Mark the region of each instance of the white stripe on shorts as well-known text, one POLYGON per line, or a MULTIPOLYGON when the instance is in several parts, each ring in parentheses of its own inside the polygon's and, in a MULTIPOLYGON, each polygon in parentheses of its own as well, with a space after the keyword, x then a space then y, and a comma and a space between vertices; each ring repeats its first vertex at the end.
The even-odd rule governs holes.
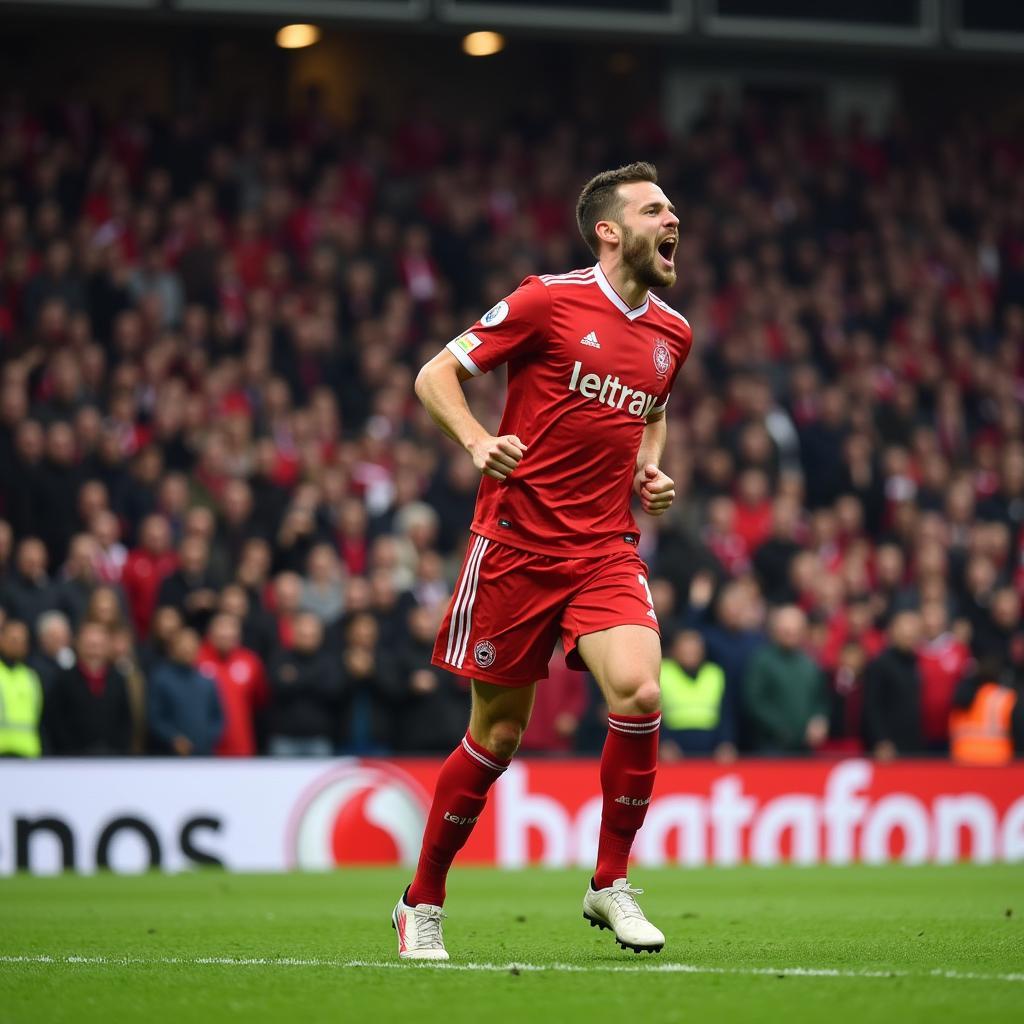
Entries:
POLYGON ((460 627, 460 634, 454 664, 458 668, 462 667, 471 632, 472 610, 478 586, 480 567, 490 541, 484 538, 474 567, 470 590, 463 611, 463 621, 460 627))
POLYGON ((458 653, 462 640, 464 614, 473 586, 474 577, 487 542, 484 538, 476 536, 467 559, 465 569, 452 610, 445 659, 448 664, 457 665, 458 653))
POLYGON ((474 539, 467 562, 465 571, 459 586, 455 600, 452 606, 447 648, 444 661, 452 664, 452 655, 456 632, 456 626, 459 610, 464 597, 473 561, 476 557, 477 551, 482 541, 481 537, 477 536, 474 539))

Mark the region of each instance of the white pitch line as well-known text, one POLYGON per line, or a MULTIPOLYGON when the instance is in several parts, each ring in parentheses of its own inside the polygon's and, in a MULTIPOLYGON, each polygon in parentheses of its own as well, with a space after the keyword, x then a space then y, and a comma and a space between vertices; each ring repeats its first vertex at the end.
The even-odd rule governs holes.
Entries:
POLYGON ((224 966, 323 967, 345 969, 431 969, 443 971, 505 973, 519 972, 594 973, 652 973, 858 979, 919 978, 940 978, 948 980, 1017 983, 1024 982, 1024 973, 991 973, 938 969, 919 971, 791 967, 729 967, 675 963, 617 964, 586 965, 565 963, 537 964, 513 962, 504 964, 490 963, 414 963, 395 961, 347 960, 324 958, 206 956, 188 957, 40 955, 0 955, 0 964, 74 965, 97 966, 224 966))

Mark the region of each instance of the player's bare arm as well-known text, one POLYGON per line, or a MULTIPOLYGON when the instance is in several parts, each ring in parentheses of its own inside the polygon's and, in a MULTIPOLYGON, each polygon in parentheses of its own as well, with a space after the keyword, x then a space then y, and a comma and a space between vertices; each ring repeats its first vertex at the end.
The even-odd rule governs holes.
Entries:
POLYGON ((415 392, 433 419, 447 436, 464 448, 471 456, 476 467, 482 474, 501 481, 506 479, 515 469, 527 449, 526 445, 515 435, 493 436, 473 415, 466 400, 462 384, 472 376, 449 351, 443 350, 421 368, 415 381, 415 392))
POLYGON ((647 420, 636 461, 633 489, 646 513, 653 516, 661 516, 671 505, 675 496, 674 481, 657 466, 664 452, 667 436, 667 428, 664 412, 651 415, 647 420))

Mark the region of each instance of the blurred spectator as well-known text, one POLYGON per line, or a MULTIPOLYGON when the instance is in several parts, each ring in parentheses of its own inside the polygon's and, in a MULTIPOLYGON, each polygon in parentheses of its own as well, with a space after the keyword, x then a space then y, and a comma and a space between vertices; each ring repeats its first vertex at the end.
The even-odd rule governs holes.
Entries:
MULTIPOLYGON (((440 623, 439 611, 424 607, 410 609, 408 617, 408 634, 397 655, 393 669, 399 688, 396 698, 397 726, 395 730, 395 749, 400 752, 442 752, 457 744, 465 731, 469 716, 469 690, 465 681, 431 664, 431 658, 437 629, 440 623)), ((574 713, 570 702, 561 702, 565 694, 556 686, 558 697, 551 717, 574 713)), ((563 749, 571 749, 572 728, 565 735, 571 744, 563 749)), ((550 679, 538 688, 538 692, 550 683, 550 679)))
POLYGON ((889 646, 866 666, 864 686, 864 734, 867 747, 879 760, 889 760, 898 755, 916 754, 922 752, 922 708, 921 679, 917 658, 917 651, 921 641, 921 618, 916 611, 903 611, 896 614, 889 625, 889 646))
POLYGON ((721 589, 716 602, 712 602, 715 586, 711 573, 700 572, 695 575, 690 589, 688 609, 683 621, 686 627, 696 629, 704 641, 708 660, 720 666, 725 674, 726 687, 735 694, 742 694, 748 666, 752 657, 765 643, 765 637, 759 627, 761 610, 756 588, 747 583, 737 581, 729 583, 721 589))
POLYGON ((67 756, 105 756, 131 753, 132 743, 132 713, 125 679, 111 663, 110 639, 107 627, 99 623, 87 621, 77 630, 76 665, 58 675, 48 696, 44 718, 45 731, 55 753, 67 756))
POLYGON ((224 717, 215 682, 211 677, 198 669, 199 638, 193 629, 185 627, 174 634, 169 646, 169 658, 155 668, 149 681, 148 721, 156 752, 183 756, 211 756, 223 730, 224 717))
POLYGON ((302 610, 316 614, 326 628, 332 626, 341 616, 344 611, 344 582, 340 564, 334 547, 327 543, 319 543, 311 550, 308 561, 308 575, 304 581, 299 605, 302 610))
POLYGON ((772 621, 772 641, 752 656, 747 668, 743 689, 744 711, 751 724, 753 750, 762 753, 805 752, 820 747, 827 735, 828 725, 824 683, 820 667, 801 649, 806 641, 807 625, 805 614, 796 606, 784 606, 775 611, 772 621))
POLYGON ((753 559, 753 565, 766 600, 773 603, 781 603, 793 600, 795 596, 790 586, 790 565, 802 547, 798 540, 800 508, 792 499, 777 498, 772 507, 771 531, 768 537, 756 547, 753 559))
POLYGON ((338 729, 341 682, 339 666, 323 647, 323 628, 317 616, 307 612, 298 614, 293 621, 289 647, 282 647, 269 663, 267 673, 271 694, 271 702, 268 713, 268 752, 275 756, 300 756, 327 757, 331 755, 338 729))
POLYGON ((14 534, 10 523, 0 518, 0 599, 3 595, 5 582, 12 568, 11 562, 14 545, 14 534))
POLYGON ((244 479, 231 479, 226 484, 221 497, 219 518, 210 557, 211 570, 216 578, 223 580, 230 578, 241 556, 244 545, 258 531, 254 523, 255 508, 251 486, 244 479))
POLYGON ((724 672, 721 667, 707 660, 703 638, 697 630, 684 630, 672 639, 668 656, 661 663, 662 713, 662 756, 672 760, 684 755, 713 756, 722 763, 736 760, 737 742, 735 695, 727 686, 724 672))
POLYGON ((923 641, 918 651, 918 663, 921 682, 922 734, 926 748, 933 753, 945 753, 948 749, 949 716, 954 692, 967 673, 971 660, 970 650, 949 628, 946 603, 938 598, 923 602, 920 610, 923 641))
POLYGON ((207 541, 201 537, 192 535, 184 538, 179 548, 178 567, 164 578, 158 588, 157 605, 176 607, 181 611, 187 626, 200 631, 204 630, 217 606, 218 596, 214 581, 209 571, 209 549, 207 541))
POLYGON ((995 520, 1005 524, 1014 536, 1019 536, 1024 526, 1024 442, 1018 440, 1007 446, 1002 453, 999 480, 999 488, 980 505, 978 511, 983 518, 995 520))
POLYGON ((49 425, 46 431, 45 456, 39 471, 37 500, 33 508, 35 527, 46 546, 51 566, 62 564, 67 554, 68 543, 75 527, 75 521, 71 511, 75 508, 78 491, 82 483, 81 468, 77 465, 74 432, 68 422, 57 420, 49 425))
POLYGON ((129 552, 122 574, 121 582, 127 597, 137 635, 143 639, 147 637, 152 616, 157 606, 158 591, 163 580, 174 571, 178 563, 177 556, 171 548, 171 535, 168 523, 162 516, 150 515, 143 520, 139 532, 139 546, 129 552))
POLYGON ((234 616, 240 621, 242 630, 242 644, 256 654, 264 665, 277 645, 276 624, 272 615, 266 611, 260 602, 253 602, 247 590, 239 584, 230 584, 221 591, 218 607, 220 611, 234 616))
POLYGON ((211 619, 206 640, 200 649, 197 663, 199 670, 215 680, 224 716, 224 727, 213 753, 219 756, 254 756, 257 752, 257 717, 269 701, 269 691, 263 664, 256 654, 242 646, 240 621, 236 615, 220 612, 211 619))
POLYGON ((135 644, 133 631, 126 623, 110 629, 111 659, 113 664, 125 680, 133 722, 131 754, 145 754, 148 734, 147 701, 147 680, 135 644))
POLYGON ((296 620, 301 611, 302 579, 296 572, 282 572, 275 577, 272 584, 271 607, 275 620, 275 644, 289 649, 293 644, 293 637, 296 620))
POLYGON ((105 583, 120 583, 129 552, 121 540, 121 528, 116 516, 108 510, 103 509, 96 512, 89 520, 89 529, 97 544, 97 577, 105 583))
POLYGON ((950 748, 953 760, 961 764, 984 765, 1006 764, 1015 756, 1024 755, 1024 700, 1021 695, 1024 684, 1024 648, 1014 652, 1014 663, 1003 665, 998 673, 979 671, 962 680, 955 691, 950 719, 950 748))
POLYGON ((36 624, 36 649, 29 659, 29 663, 37 674, 42 685, 44 694, 48 694, 58 676, 72 667, 75 662, 75 654, 72 645, 72 630, 67 618, 62 612, 54 610, 43 613, 36 624))
POLYGON ((339 723, 339 740, 347 751, 362 753, 381 753, 394 749, 396 737, 397 704, 406 689, 404 683, 395 677, 393 650, 392 646, 384 647, 377 618, 368 611, 352 614, 345 623, 342 641, 342 688, 345 712, 339 723))
POLYGON ((98 623, 104 625, 109 631, 127 625, 119 590, 115 587, 107 585, 95 587, 90 597, 84 616, 85 621, 98 623))
POLYGON ((1024 629, 1021 622, 1021 598, 1015 589, 1009 586, 998 586, 990 592, 985 615, 975 619, 972 646, 976 656, 984 671, 991 675, 1004 666, 1013 664, 1016 659, 1015 651, 1024 641, 1024 629))
POLYGON ((94 590, 100 581, 97 570, 99 552, 97 543, 93 537, 88 534, 77 534, 70 541, 68 556, 58 585, 59 593, 58 601, 61 609, 68 617, 73 627, 77 627, 84 617, 94 590))
MULTIPOLYGON (((559 641, 548 667, 549 676, 537 686, 533 712, 520 744, 520 752, 532 753, 563 754, 575 750, 579 729, 588 703, 587 682, 584 673, 567 668, 564 652, 559 641)), ((460 707, 463 727, 468 719, 468 704, 464 690, 461 695, 460 707)))
POLYGON ((36 537, 26 537, 18 543, 15 555, 15 569, 4 582, 2 602, 10 617, 15 618, 24 623, 36 624, 43 613, 58 606, 58 589, 51 581, 47 573, 47 554, 45 545, 36 537))
POLYGON ((29 632, 25 623, 15 619, 7 619, 0 627, 0 757, 39 757, 42 751, 40 728, 44 701, 43 690, 36 672, 26 664, 29 648, 29 632))
POLYGON ((185 625, 180 609, 170 606, 164 606, 156 609, 152 619, 151 628, 148 639, 141 642, 138 648, 138 660, 143 675, 148 679, 158 664, 170 659, 170 645, 174 637, 185 625))

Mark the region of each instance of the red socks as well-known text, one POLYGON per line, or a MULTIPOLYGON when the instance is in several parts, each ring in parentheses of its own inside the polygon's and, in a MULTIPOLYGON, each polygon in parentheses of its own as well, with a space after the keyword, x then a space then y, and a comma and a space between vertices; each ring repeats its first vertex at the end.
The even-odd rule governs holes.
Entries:
POLYGON ((444 904, 446 876, 456 855, 466 842, 485 804, 488 790, 511 762, 501 760, 474 740, 467 732, 461 743, 446 760, 436 782, 432 804, 428 816, 417 870, 405 898, 408 905, 426 904, 440 906, 444 904))
POLYGON ((594 885, 598 889, 611 886, 615 880, 628 877, 628 859, 635 836, 644 821, 653 789, 656 772, 661 713, 640 716, 608 715, 608 732, 601 759, 600 774, 603 797, 603 808, 594 885))
MULTIPOLYGON (((643 824, 655 781, 661 713, 640 716, 608 715, 608 733, 602 754, 600 776, 604 799, 594 886, 601 889, 628 875, 628 859, 636 833, 643 824)), ((462 848, 484 807, 488 791, 510 762, 500 760, 467 734, 445 762, 438 777, 415 876, 406 894, 407 905, 429 904, 444 905, 446 876, 457 853, 462 848)))

